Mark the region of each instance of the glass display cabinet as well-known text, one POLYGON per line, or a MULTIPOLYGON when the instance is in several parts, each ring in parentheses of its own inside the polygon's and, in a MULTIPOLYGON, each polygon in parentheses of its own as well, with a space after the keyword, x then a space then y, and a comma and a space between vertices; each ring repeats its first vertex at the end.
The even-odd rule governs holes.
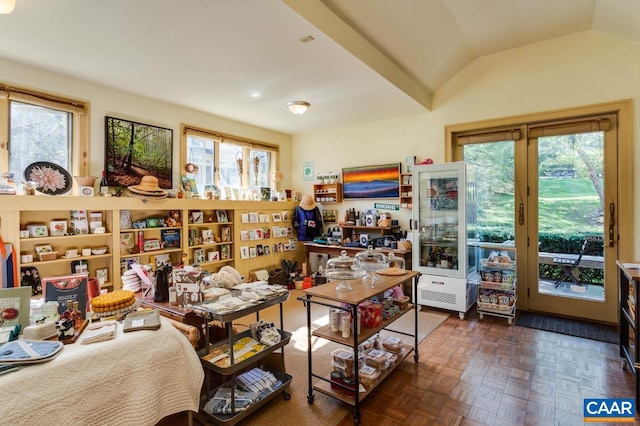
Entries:
POLYGON ((462 320, 476 300, 478 279, 476 250, 477 232, 477 221, 475 169, 464 161, 437 165, 415 165, 413 172, 413 198, 414 202, 413 217, 413 269, 421 272, 414 303, 421 305, 457 311, 462 320))

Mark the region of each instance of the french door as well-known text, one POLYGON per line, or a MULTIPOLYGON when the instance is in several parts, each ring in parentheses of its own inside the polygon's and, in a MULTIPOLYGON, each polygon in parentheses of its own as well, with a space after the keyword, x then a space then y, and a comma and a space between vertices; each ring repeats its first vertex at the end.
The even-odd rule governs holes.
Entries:
POLYGON ((478 227, 480 241, 502 242, 515 245, 517 253, 518 305, 521 309, 611 323, 616 323, 618 297, 616 259, 625 257, 630 252, 631 218, 631 190, 618 184, 631 174, 630 129, 620 125, 620 115, 628 121, 628 109, 615 110, 607 106, 587 107, 576 112, 547 113, 524 120, 520 117, 498 120, 499 127, 472 128, 479 123, 447 127, 450 151, 447 157, 452 161, 463 160, 478 165, 478 227), (561 264, 565 258, 576 264, 561 264), (584 252, 581 246, 588 240, 584 252))
POLYGON ((615 114, 597 116, 528 126, 527 160, 528 214, 527 238, 529 242, 527 253, 527 275, 528 306, 530 310, 613 323, 617 322, 616 253, 617 240, 615 228, 618 204, 616 151, 617 145, 617 122, 615 114))

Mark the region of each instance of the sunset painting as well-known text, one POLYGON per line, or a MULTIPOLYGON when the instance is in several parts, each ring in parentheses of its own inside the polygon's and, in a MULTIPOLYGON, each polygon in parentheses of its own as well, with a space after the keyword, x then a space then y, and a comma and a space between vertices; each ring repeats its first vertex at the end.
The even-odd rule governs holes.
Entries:
POLYGON ((391 164, 347 168, 343 168, 343 198, 347 199, 362 198, 390 198, 399 197, 400 162, 391 164))

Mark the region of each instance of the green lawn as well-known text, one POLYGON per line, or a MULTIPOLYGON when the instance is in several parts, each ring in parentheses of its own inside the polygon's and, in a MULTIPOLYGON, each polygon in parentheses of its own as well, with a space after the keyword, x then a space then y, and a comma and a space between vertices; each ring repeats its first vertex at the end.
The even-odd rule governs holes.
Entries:
MULTIPOLYGON (((539 225, 540 233, 563 235, 572 235, 588 233, 602 233, 602 225, 597 222, 602 213, 599 199, 591 181, 586 178, 542 178, 540 182, 539 225)), ((514 219, 513 196, 508 194, 495 194, 490 199, 486 207, 481 207, 478 219, 483 228, 497 229, 512 228, 514 219)))

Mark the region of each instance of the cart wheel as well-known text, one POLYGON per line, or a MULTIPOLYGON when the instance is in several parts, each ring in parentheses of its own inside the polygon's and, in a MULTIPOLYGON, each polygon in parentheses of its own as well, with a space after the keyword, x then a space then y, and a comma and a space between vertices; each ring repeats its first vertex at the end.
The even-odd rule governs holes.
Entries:
POLYGON ((461 312, 459 312, 459 316, 460 320, 464 320, 465 316, 465 313, 461 312))
POLYGON ((483 313, 479 313, 479 317, 481 321, 483 318, 483 313))
POLYGON ((291 396, 289 391, 283 391, 282 395, 283 395, 284 400, 287 401, 291 399, 291 396))
POLYGON ((311 405, 314 403, 314 396, 312 395, 307 397, 308 404, 311 405))

